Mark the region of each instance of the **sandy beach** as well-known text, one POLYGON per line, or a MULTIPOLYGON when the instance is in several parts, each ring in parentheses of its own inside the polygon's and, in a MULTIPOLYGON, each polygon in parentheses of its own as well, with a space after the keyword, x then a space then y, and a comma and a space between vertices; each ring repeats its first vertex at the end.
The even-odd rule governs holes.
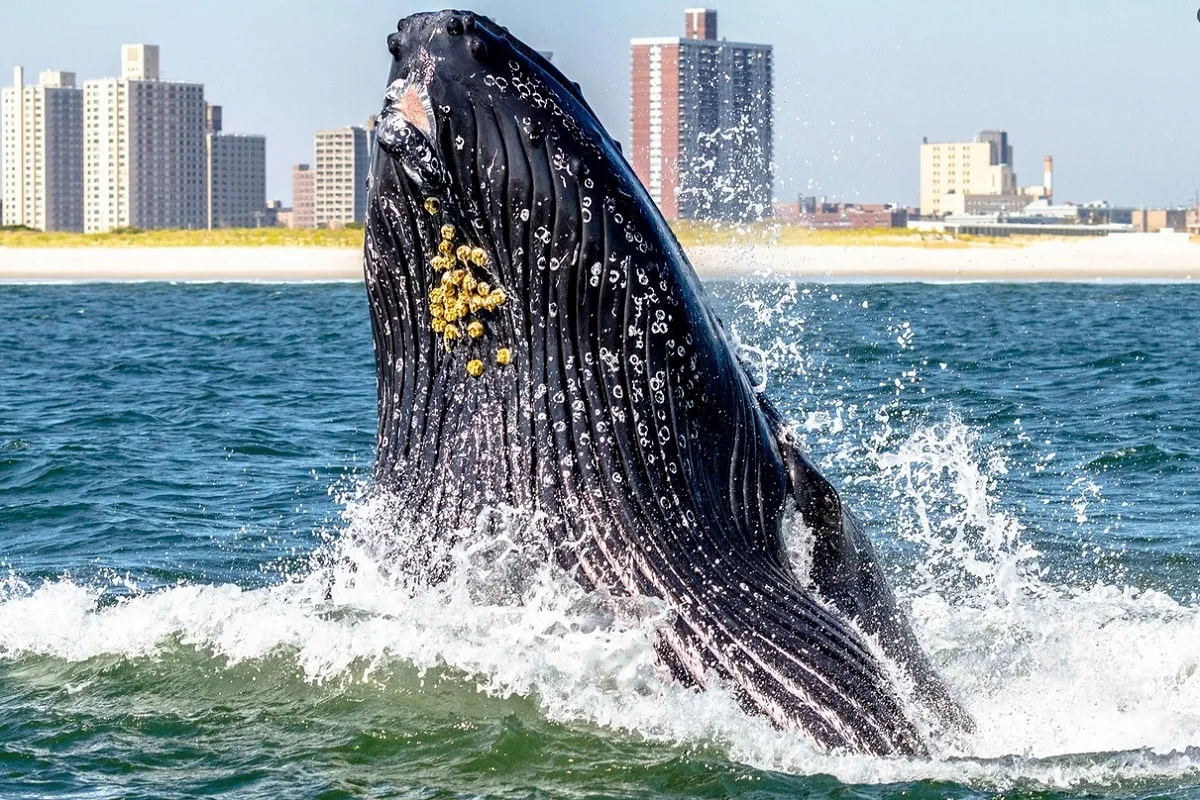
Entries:
MULTIPOLYGON (((1074 240, 1032 241, 1012 246, 974 243, 963 246, 702 246, 689 249, 689 256, 702 278, 797 278, 821 282, 885 280, 894 281, 1107 281, 1140 280, 1177 281, 1200 279, 1200 246, 1181 234, 1129 234, 1074 240)), ((354 248, 260 247, 152 247, 0 248, 0 282, 173 281, 240 281, 285 282, 362 280, 361 253, 354 248)))

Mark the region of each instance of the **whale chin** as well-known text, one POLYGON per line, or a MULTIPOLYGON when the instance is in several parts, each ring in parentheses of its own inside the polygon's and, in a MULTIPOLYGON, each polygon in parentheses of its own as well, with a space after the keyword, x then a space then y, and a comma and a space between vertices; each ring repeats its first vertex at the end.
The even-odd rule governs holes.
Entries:
POLYGON ((397 554, 398 567, 438 579, 437 554, 483 531, 489 508, 517 508, 537 521, 532 557, 555 564, 620 615, 646 602, 667 610, 657 638, 657 653, 676 679, 698 688, 721 680, 747 709, 826 748, 885 754, 924 754, 940 729, 964 729, 971 725, 932 669, 898 607, 863 528, 799 448, 779 414, 749 380, 678 241, 574 83, 497 23, 470 12, 446 11, 405 18, 387 40, 392 55, 370 181, 364 265, 376 352, 379 413, 374 481, 393 498, 394 523, 420 544, 397 554), (792 518, 811 532, 810 572, 803 584, 793 571, 781 530, 792 518))

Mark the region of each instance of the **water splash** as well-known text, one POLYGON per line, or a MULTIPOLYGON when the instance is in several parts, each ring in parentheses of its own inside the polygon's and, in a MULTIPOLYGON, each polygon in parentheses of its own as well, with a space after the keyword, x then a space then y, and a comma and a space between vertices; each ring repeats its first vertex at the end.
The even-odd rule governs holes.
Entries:
POLYGON ((316 567, 270 587, 248 591, 232 585, 184 585, 115 598, 109 586, 84 586, 64 577, 35 587, 10 574, 0 589, 0 660, 152 659, 171 647, 189 646, 228 666, 284 656, 312 683, 349 680, 369 682, 401 667, 468 675, 460 691, 532 698, 548 720, 626 730, 645 739, 722 750, 739 763, 797 774, 827 773, 849 782, 952 780, 980 786, 1107 786, 1132 780, 1200 773, 1196 733, 1200 726, 1200 612, 1161 593, 1105 584, 1077 587, 1045 583, 1036 550, 1024 542, 1020 524, 996 499, 1005 465, 958 419, 918 428, 896 448, 875 451, 880 476, 903 496, 899 533, 920 555, 899 592, 930 655, 980 725, 976 735, 944 744, 932 761, 823 754, 795 734, 784 734, 741 712, 726 692, 693 693, 668 681, 656 660, 652 644, 662 608, 615 617, 547 564, 526 558, 532 519, 513 509, 494 509, 487 528, 501 534, 454 550, 447 579, 435 585, 411 581, 385 568, 371 544, 380 537, 378 500, 362 494, 347 505, 341 534, 316 567))

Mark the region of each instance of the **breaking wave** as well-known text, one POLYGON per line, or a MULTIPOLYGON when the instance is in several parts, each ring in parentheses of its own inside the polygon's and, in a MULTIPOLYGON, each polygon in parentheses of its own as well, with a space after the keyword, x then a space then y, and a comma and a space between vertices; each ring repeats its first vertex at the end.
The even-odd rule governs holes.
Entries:
MULTIPOLYGON (((831 774, 850 784, 947 779, 982 787, 1112 787, 1140 781, 1200 776, 1200 609, 1165 594, 1107 582, 1074 585, 1049 580, 1038 551, 1024 539, 1020 520, 999 503, 997 484, 1006 467, 965 424, 952 417, 868 451, 875 481, 898 500, 898 595, 911 613, 918 635, 953 690, 979 723, 976 734, 940 743, 933 759, 918 760, 823 754, 804 740, 742 713, 731 696, 720 689, 698 694, 671 683, 656 662, 652 640, 663 610, 650 604, 618 619, 548 565, 529 559, 522 531, 530 522, 514 509, 494 509, 505 524, 485 526, 499 533, 448 554, 455 566, 447 580, 434 586, 390 576, 377 552, 382 530, 379 501, 358 490, 344 500, 343 520, 310 564, 266 588, 186 584, 144 592, 115 576, 108 585, 82 584, 66 576, 34 586, 12 573, 0 585, 0 665, 40 662, 149 664, 181 651, 196 653, 205 671, 282 660, 305 686, 348 683, 370 688, 403 674, 438 674, 453 687, 454 702, 469 703, 471 697, 526 698, 551 722, 617 729, 649 741, 716 750, 755 768, 795 774, 831 774)), ((832 417, 808 427, 829 431, 832 417)))

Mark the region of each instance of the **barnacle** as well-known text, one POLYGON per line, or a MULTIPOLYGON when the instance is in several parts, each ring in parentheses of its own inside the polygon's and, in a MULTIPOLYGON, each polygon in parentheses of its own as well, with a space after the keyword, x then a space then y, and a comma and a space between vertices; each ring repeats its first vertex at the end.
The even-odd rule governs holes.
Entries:
MULTIPOLYGON (((489 331, 484 319, 477 318, 485 312, 494 312, 507 300, 505 292, 477 276, 475 270, 485 268, 489 263, 489 258, 484 248, 455 243, 456 228, 450 224, 443 224, 440 229, 441 239, 429 261, 430 266, 440 274, 438 281, 428 291, 430 327, 435 334, 440 334, 447 351, 451 350, 452 344, 466 335, 471 340, 482 340, 489 331)), ((478 357, 471 357, 465 368, 472 377, 480 377, 485 369, 484 361, 478 357)), ((509 348, 498 348, 495 356, 496 364, 503 366, 511 362, 511 354, 509 348)), ((432 215, 441 209, 435 198, 427 198, 426 208, 432 215)), ((473 354, 477 345, 471 344, 473 354)))

